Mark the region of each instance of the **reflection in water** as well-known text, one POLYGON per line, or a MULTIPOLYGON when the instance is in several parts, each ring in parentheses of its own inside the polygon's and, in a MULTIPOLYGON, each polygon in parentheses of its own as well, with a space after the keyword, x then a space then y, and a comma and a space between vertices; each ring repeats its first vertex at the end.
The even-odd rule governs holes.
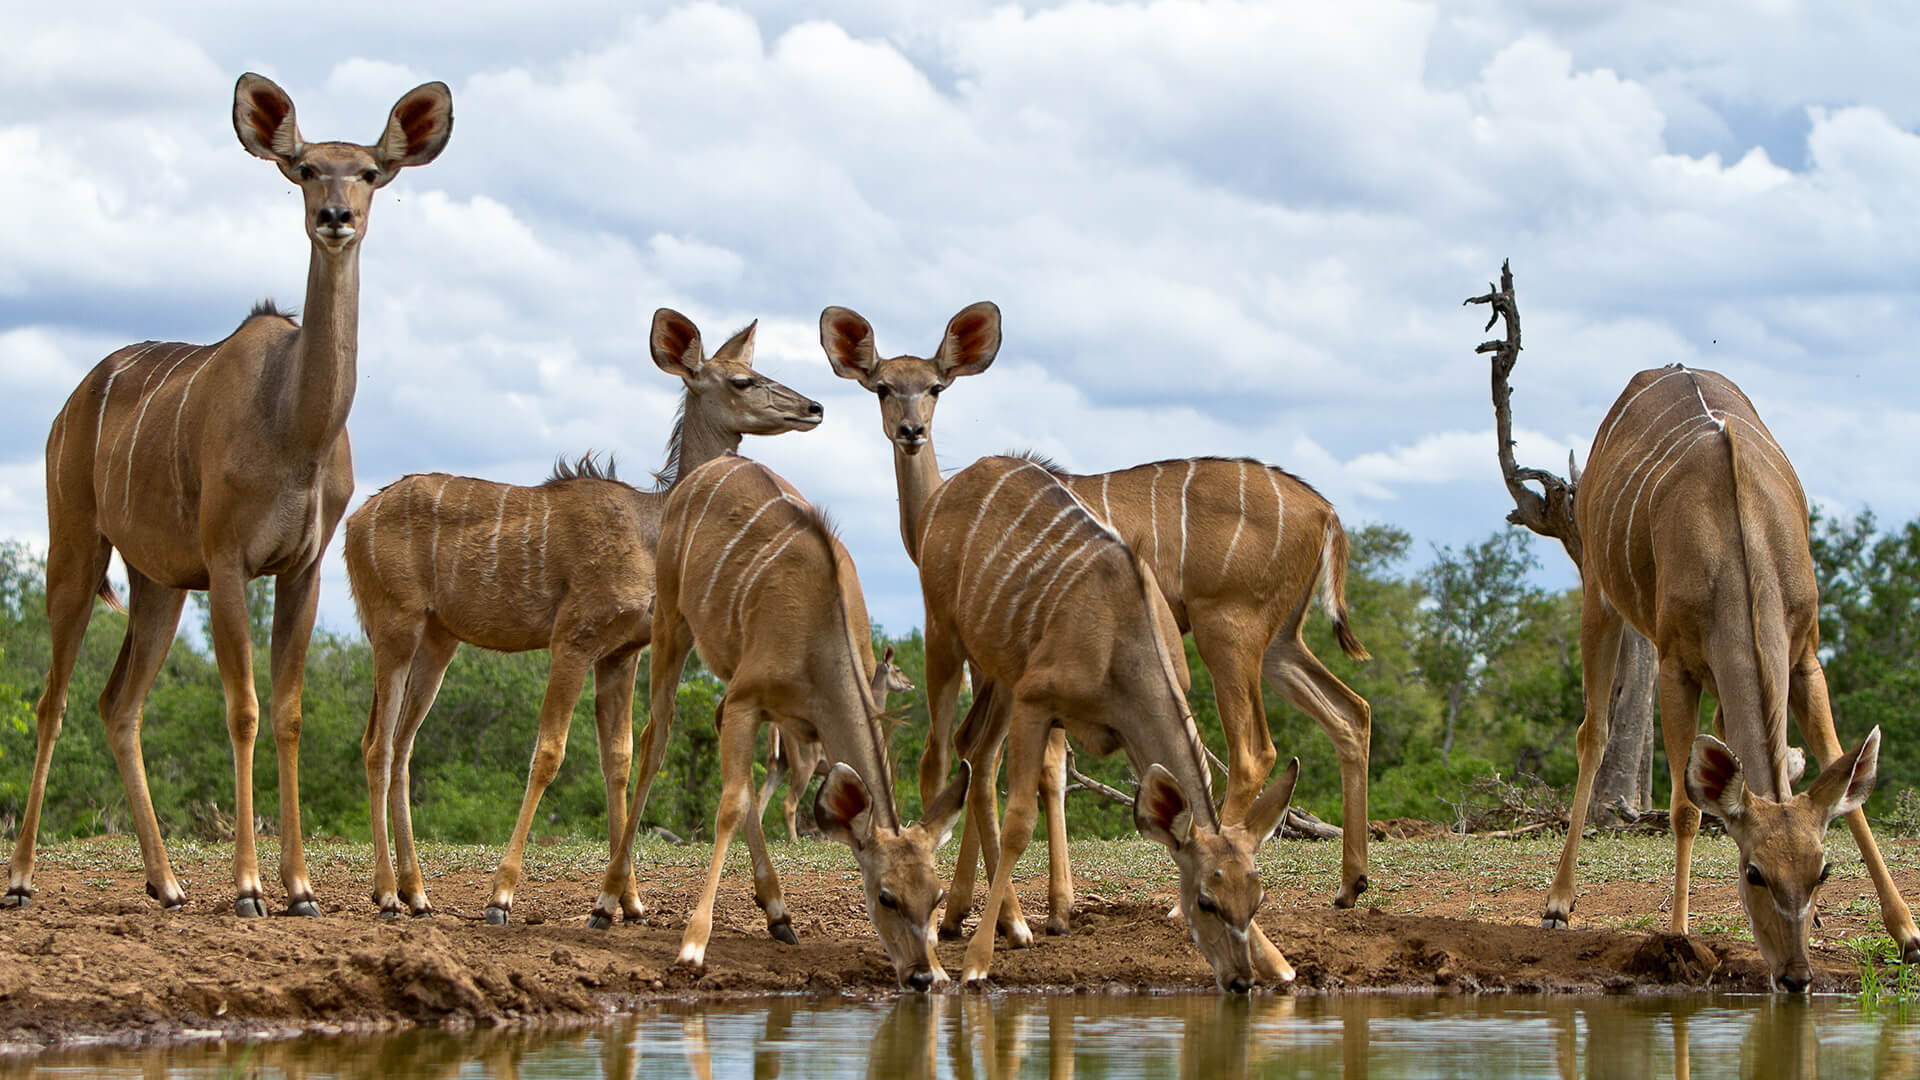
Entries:
POLYGON ((937 1077, 959 1080, 1161 1077, 1557 1077, 1790 1078, 1917 1075, 1920 1071, 1920 1006, 1867 1013, 1848 1000, 1767 995, 1750 997, 1452 998, 1374 995, 1323 998, 1255 995, 1145 996, 935 994, 873 1004, 793 997, 742 1002, 665 1004, 592 1029, 415 1031, 383 1036, 58 1055, 0 1065, 0 1076, 219 1077, 605 1077, 620 1080, 660 1077, 937 1077))

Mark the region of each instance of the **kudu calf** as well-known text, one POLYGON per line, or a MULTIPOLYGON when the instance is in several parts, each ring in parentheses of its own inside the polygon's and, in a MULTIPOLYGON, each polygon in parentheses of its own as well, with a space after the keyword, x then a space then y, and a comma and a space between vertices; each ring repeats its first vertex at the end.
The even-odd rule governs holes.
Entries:
POLYGON ((1223 824, 1212 803, 1207 759, 1185 700, 1188 678, 1178 630, 1148 564, 1045 466, 1025 458, 988 457, 954 475, 929 499, 916 539, 926 612, 927 680, 934 730, 950 730, 963 668, 970 660, 988 676, 982 695, 1008 695, 1005 711, 979 699, 955 739, 972 772, 968 829, 999 849, 984 912, 969 945, 962 977, 970 983, 986 979, 1001 905, 1011 893, 1011 872, 1032 836, 1043 760, 1051 733, 1061 727, 1089 753, 1104 755, 1123 748, 1141 783, 1134 814, 1141 833, 1169 847, 1179 869, 1181 902, 1196 942, 1225 990, 1245 992, 1257 974, 1284 982, 1293 972, 1252 921, 1263 895, 1252 856, 1279 825, 1298 776, 1297 759, 1255 799, 1241 821, 1223 824), (1009 796, 1003 833, 992 820, 992 762, 1005 740, 1009 796))
POLYGON ((358 263, 373 195, 404 168, 432 162, 448 141, 452 124, 451 97, 444 83, 427 82, 399 98, 374 145, 303 140, 290 97, 269 79, 248 72, 235 84, 232 124, 244 149, 271 162, 301 190, 310 256, 303 324, 263 303, 228 338, 208 346, 148 341, 113 352, 89 373, 53 421, 46 447, 49 532, 45 595, 53 644, 45 689, 37 707, 37 753, 2 906, 25 906, 32 894, 35 842, 51 754, 64 717, 67 688, 97 594, 115 602, 105 577, 111 552, 120 550, 129 579, 129 621, 117 660, 99 702, 145 864, 147 892, 168 909, 187 899, 170 867, 150 797, 139 738, 144 699, 170 647, 188 590, 209 592, 208 632, 221 675, 235 772, 235 910, 244 917, 266 914, 255 849, 252 763, 259 711, 253 674, 246 584, 268 574, 276 579, 271 647, 272 717, 279 772, 281 879, 293 914, 319 915, 304 862, 298 802, 298 746, 305 655, 315 617, 322 557, 354 487, 346 423, 356 387, 358 263))
MULTIPOLYGON (((1146 464, 1107 473, 1059 476, 1059 480, 1145 560, 1180 630, 1189 631, 1213 678, 1228 751, 1228 782, 1221 814, 1229 823, 1244 817, 1277 759, 1264 712, 1262 679, 1319 723, 1333 742, 1340 763, 1343 800, 1343 859, 1335 907, 1350 907, 1367 886, 1367 799, 1371 722, 1369 705, 1327 669, 1303 641, 1304 624, 1316 599, 1325 608, 1341 650, 1357 660, 1369 656, 1348 623, 1344 594, 1348 539, 1331 504, 1304 481, 1278 468, 1246 459, 1191 458, 1146 464)), ((884 434, 892 444, 903 539, 915 560, 921 517, 941 482, 931 434, 937 399, 956 379, 988 370, 1002 341, 1000 310, 991 302, 978 302, 954 315, 932 357, 879 355, 870 323, 849 308, 829 307, 820 315, 821 343, 836 374, 858 382, 878 397, 884 434)), ((972 830, 968 830, 943 932, 957 929, 970 893, 972 830)), ((1062 847, 1052 877, 1050 931, 1064 933, 1072 889, 1062 847)), ((950 732, 935 726, 920 766, 923 786, 937 784, 946 773, 950 732)), ((1050 850, 1064 838, 1061 777, 1051 765, 1045 773, 1050 850)), ((1049 757, 1064 762, 1064 744, 1055 742, 1049 757)))
POLYGON ((1614 662, 1623 623, 1645 635, 1658 650, 1660 703, 1666 748, 1673 774, 1672 815, 1677 861, 1671 930, 1686 933, 1691 850, 1702 808, 1721 816, 1740 850, 1741 896, 1757 944, 1777 986, 1804 992, 1812 981, 1806 944, 1815 895, 1828 872, 1822 837, 1829 821, 1845 814, 1877 889, 1885 925, 1909 962, 1920 961, 1920 933, 1888 874, 1860 807, 1874 782, 1880 738, 1877 728, 1849 753, 1836 736, 1818 651, 1817 586, 1810 554, 1807 502, 1790 462, 1742 392, 1717 372, 1673 367, 1637 373, 1600 425, 1574 506, 1583 545, 1582 659, 1586 712, 1577 739, 1579 770, 1568 837, 1542 917, 1545 927, 1565 927, 1573 910, 1576 857, 1596 769, 1606 742, 1614 662), (1791 791, 1805 759, 1786 745, 1788 711, 1823 768, 1804 795, 1791 791), (1695 733, 1702 689, 1718 701, 1714 724, 1722 739, 1695 733))
MULTIPOLYGON (((345 556, 358 614, 373 646, 374 696, 362 749, 371 798, 375 872, 373 900, 384 916, 430 914, 411 829, 409 765, 414 740, 460 642, 503 653, 550 649, 551 665, 528 782, 510 842, 495 876, 485 916, 492 923, 508 921, 524 848, 540 798, 561 764, 573 709, 589 670, 593 672, 597 731, 607 799, 610 852, 622 828, 632 742, 632 696, 639 654, 650 642, 655 546, 668 496, 684 472, 738 447, 743 436, 810 430, 821 422, 823 407, 753 369, 754 325, 737 333, 708 358, 694 324, 664 307, 653 318, 649 347, 656 365, 686 385, 657 488, 638 490, 584 459, 577 469, 562 465, 544 485, 525 487, 441 474, 409 475, 370 498, 348 521, 345 556), (390 811, 400 868, 397 889, 385 822, 390 811)), ((621 889, 622 910, 632 919, 642 912, 630 880, 621 889)))
MULTIPOLYGON (((789 745, 776 727, 769 735, 766 776, 755 803, 755 812, 762 817, 775 791, 783 781, 788 785, 782 800, 783 814, 790 842, 798 840, 798 805, 812 778, 826 775, 828 767, 819 744, 789 745)), ((888 721, 884 731, 889 740, 896 722, 887 710, 889 694, 911 692, 916 687, 895 662, 893 648, 889 645, 885 649, 871 682, 871 693, 888 721)), ((724 699, 716 711, 716 717, 724 705, 724 699)))
POLYGON ((947 978, 934 952, 933 918, 943 897, 933 858, 960 815, 967 786, 967 772, 929 802, 923 822, 903 827, 898 818, 880 708, 869 690, 875 669, 865 603, 851 559, 825 519, 786 482, 764 466, 729 455, 691 472, 670 495, 661 525, 650 674, 651 717, 642 739, 642 769, 624 831, 590 922, 609 926, 620 883, 630 874, 631 842, 652 782, 660 770, 674 718, 676 688, 688 653, 697 645, 708 669, 728 683, 719 721, 722 782, 710 872, 685 930, 679 963, 702 968, 724 859, 733 835, 744 825, 754 867, 755 894, 776 940, 795 942, 777 876, 767 856, 750 781, 755 743, 761 724, 775 723, 792 746, 819 743, 833 767, 815 799, 814 817, 829 837, 851 846, 862 871, 867 909, 903 987, 921 991, 947 978))

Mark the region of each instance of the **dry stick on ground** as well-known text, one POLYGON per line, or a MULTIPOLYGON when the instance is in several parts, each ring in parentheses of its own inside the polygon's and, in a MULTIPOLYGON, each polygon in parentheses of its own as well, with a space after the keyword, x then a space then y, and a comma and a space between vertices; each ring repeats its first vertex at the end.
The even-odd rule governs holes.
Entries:
MULTIPOLYGON (((1489 306, 1488 330, 1505 318, 1505 336, 1480 343, 1475 352, 1491 354, 1491 393, 1495 411, 1498 452, 1504 481, 1516 506, 1506 520, 1560 542, 1576 567, 1582 566, 1583 544, 1573 512, 1580 474, 1571 451, 1567 479, 1545 470, 1517 465, 1513 449, 1510 375, 1521 350, 1521 329, 1510 264, 1503 262, 1499 287, 1464 302, 1489 306), (1537 482, 1543 490, 1536 492, 1528 484, 1537 482)), ((1655 658, 1651 643, 1629 627, 1622 631, 1611 698, 1610 738, 1596 783, 1596 804, 1604 808, 1623 803, 1639 812, 1650 808, 1654 743, 1653 706, 1655 658)))

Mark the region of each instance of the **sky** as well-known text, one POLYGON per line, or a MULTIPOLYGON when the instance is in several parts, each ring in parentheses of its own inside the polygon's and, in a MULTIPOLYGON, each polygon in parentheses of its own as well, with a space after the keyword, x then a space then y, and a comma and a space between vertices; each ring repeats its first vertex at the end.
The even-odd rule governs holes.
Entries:
MULTIPOLYGON (((379 192, 363 244, 359 386, 350 422, 359 501, 402 474, 435 470, 534 484, 558 456, 610 450, 635 478, 659 466, 680 384, 649 362, 645 335, 655 307, 684 311, 712 345, 758 318, 757 367, 826 405, 820 428, 744 444, 839 519, 877 622, 896 632, 922 623, 919 589, 899 539, 890 453, 873 396, 831 373, 817 341, 820 309, 844 304, 872 321, 881 355, 932 353, 950 316, 980 298, 1001 306, 1005 341, 994 366, 943 396, 932 433, 944 469, 1005 449, 1034 448, 1083 473, 1196 454, 1248 455, 1288 468, 1331 497, 1347 524, 1391 523, 1413 534, 1416 562, 1502 529, 1510 504, 1496 465, 1481 308, 1461 307, 1512 259, 1528 346, 1513 377, 1519 459, 1563 472, 1634 371, 1675 362, 1721 370, 1747 391, 1823 509, 1903 522, 1920 514, 1920 369, 1909 353, 1920 318, 1920 99, 1912 91, 1920 12, 1862 3, 1461 2, 1015 4, 870 0, 818 3, 329 3, 324 15, 259 17, 255 5, 68 2, 9 10, 0 60, 0 535, 45 545, 44 447, 49 423, 83 375, 113 348, 146 338, 217 341, 263 296, 300 303, 308 258, 295 186, 241 148, 230 127, 232 82, 249 69, 276 79, 294 99, 305 138, 373 141, 402 92, 432 78, 452 87, 456 124, 444 155, 379 192)), ((336 536, 322 591, 322 623, 343 634, 356 629, 336 536)), ((1577 576, 1555 545, 1537 544, 1543 584, 1572 585, 1577 576)))

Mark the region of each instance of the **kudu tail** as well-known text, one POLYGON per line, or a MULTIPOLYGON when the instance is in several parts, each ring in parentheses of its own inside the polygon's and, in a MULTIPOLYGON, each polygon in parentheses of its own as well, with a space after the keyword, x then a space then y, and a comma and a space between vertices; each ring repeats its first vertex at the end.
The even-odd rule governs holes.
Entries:
POLYGON ((1352 659, 1363 661, 1371 659, 1371 655, 1351 627, 1345 596, 1345 587, 1350 551, 1347 534, 1336 516, 1329 515, 1322 545, 1320 573, 1320 600, 1331 621, 1334 632, 1342 651, 1352 659))
POLYGON ((120 600, 107 575, 103 572, 95 594, 106 604, 110 611, 122 614, 126 614, 128 610, 124 603, 120 600))
POLYGON ((1769 759, 1776 762, 1785 760, 1787 752, 1786 679, 1791 660, 1787 635, 1785 602, 1780 583, 1771 561, 1756 558, 1753 537, 1764 532, 1751 516, 1754 510, 1747 492, 1738 440, 1733 429, 1721 420, 1729 457, 1738 537, 1747 581, 1749 617, 1754 650, 1755 674, 1769 759), (1778 659, 1775 663, 1768 663, 1769 655, 1778 659))

